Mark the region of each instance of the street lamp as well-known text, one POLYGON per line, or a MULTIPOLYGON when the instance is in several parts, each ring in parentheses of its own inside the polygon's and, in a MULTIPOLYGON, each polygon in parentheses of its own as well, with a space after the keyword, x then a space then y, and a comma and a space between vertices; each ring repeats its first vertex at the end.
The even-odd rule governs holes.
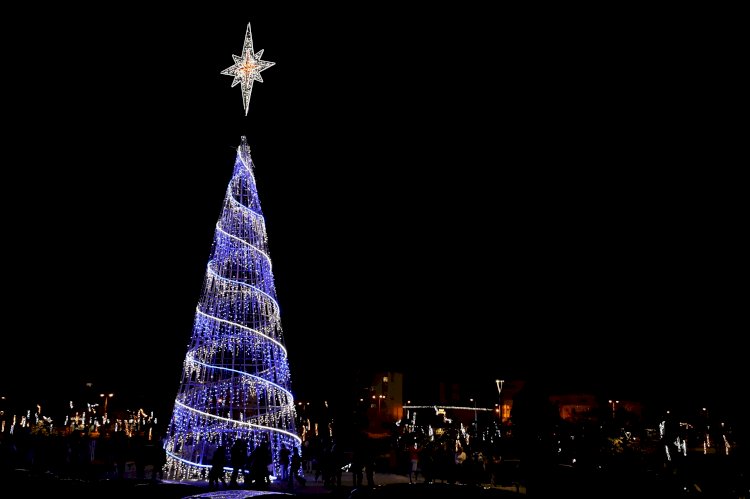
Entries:
POLYGON ((372 395, 372 399, 377 399, 378 403, 378 415, 380 415, 381 409, 381 402, 385 397, 384 395, 380 395, 376 396, 377 395, 372 395))
POLYGON ((107 412, 108 400, 114 396, 114 393, 110 393, 106 394, 105 393, 101 393, 99 397, 104 398, 103 415, 103 422, 106 422, 107 418, 107 412))
POLYGON ((476 428, 477 422, 477 416, 476 403, 475 399, 471 398, 468 400, 473 403, 474 411, 474 422, 476 428))
POLYGON ((611 400, 611 399, 607 401, 612 405, 612 417, 614 420, 615 416, 616 408, 616 404, 618 404, 621 402, 618 400, 611 400))
POLYGON ((502 394, 502 390, 504 382, 504 380, 500 379, 496 379, 495 381, 498 390, 499 404, 498 403, 500 422, 502 423, 503 419, 503 415, 502 394))
POLYGON ((497 386, 499 395, 501 395, 502 388, 503 386, 504 380, 500 379, 496 379, 495 381, 497 386))

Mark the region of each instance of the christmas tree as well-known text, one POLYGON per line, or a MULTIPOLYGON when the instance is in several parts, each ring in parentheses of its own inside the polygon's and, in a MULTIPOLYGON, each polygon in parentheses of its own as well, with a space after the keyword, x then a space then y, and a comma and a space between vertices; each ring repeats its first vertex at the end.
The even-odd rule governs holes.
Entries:
MULTIPOLYGON (((192 336, 183 365, 182 379, 176 399, 165 445, 167 460, 164 470, 170 480, 205 479, 216 450, 230 449, 236 443, 250 451, 268 448, 273 463, 278 463, 278 453, 282 445, 289 449, 302 443, 295 430, 295 413, 286 348, 284 343, 264 220, 258 196, 249 148, 243 135, 215 233, 195 318, 192 336)), ((273 64, 260 60, 261 51, 254 54, 249 24, 243 54, 235 57, 235 65, 222 72, 235 76, 235 83, 242 82, 243 100, 246 111, 253 80, 259 81, 257 73, 273 64)))

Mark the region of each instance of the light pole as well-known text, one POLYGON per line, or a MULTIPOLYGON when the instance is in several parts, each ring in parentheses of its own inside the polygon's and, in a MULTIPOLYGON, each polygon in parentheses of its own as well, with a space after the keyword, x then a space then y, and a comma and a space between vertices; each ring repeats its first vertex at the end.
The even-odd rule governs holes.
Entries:
POLYGON ((615 418, 616 408, 616 404, 619 404, 619 400, 613 400, 611 399, 607 401, 611 404, 612 408, 612 416, 613 420, 615 418))
POLYGON ((381 409, 381 401, 386 397, 383 395, 379 395, 377 396, 373 395, 372 398, 375 399, 377 398, 378 404, 378 415, 380 415, 381 409))
POLYGON ((500 421, 502 424, 503 420, 503 415, 502 394, 502 390, 504 382, 505 381, 501 379, 497 379, 495 380, 498 392, 499 402, 498 406, 499 410, 499 415, 500 421))
POLYGON ((473 403, 474 411, 474 422, 475 428, 477 425, 477 417, 476 402, 474 398, 470 398, 469 400, 473 403))
POLYGON ((105 393, 101 393, 99 397, 104 398, 103 415, 103 423, 106 422, 107 418, 107 412, 108 400, 114 396, 114 393, 110 393, 106 394, 105 393))

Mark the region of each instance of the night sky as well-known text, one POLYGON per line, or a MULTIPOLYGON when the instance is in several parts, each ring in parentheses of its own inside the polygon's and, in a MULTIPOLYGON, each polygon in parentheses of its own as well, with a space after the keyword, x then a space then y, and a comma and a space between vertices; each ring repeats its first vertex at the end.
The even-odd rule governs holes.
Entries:
POLYGON ((731 29, 717 33, 671 21, 566 15, 445 9, 416 12, 285 5, 269 10, 206 7, 173 13, 138 10, 30 12, 6 20, 3 119, 4 312, 0 392, 49 399, 93 381, 96 391, 117 391, 148 403, 169 403, 175 396, 213 234, 241 135, 248 137, 265 218, 295 392, 301 398, 330 397, 361 368, 404 370, 420 380, 471 380, 493 389, 495 378, 538 377, 565 387, 595 388, 614 397, 735 405, 742 349, 737 342, 747 333, 746 195, 738 176, 746 156, 735 119, 738 90, 728 49, 734 44, 731 29), (222 72, 240 54, 247 22, 252 22, 255 49, 275 64, 254 87, 247 118, 239 91, 222 72))

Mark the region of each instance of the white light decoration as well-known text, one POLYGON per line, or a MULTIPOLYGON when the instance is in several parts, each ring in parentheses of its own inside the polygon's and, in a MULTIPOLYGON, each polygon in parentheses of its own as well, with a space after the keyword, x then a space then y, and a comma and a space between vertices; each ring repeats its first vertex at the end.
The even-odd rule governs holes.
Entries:
POLYGON ((176 400, 165 446, 167 461, 164 470, 167 477, 177 480, 205 480, 213 453, 221 445, 230 448, 237 439, 245 439, 250 451, 265 442, 269 446, 275 465, 282 444, 290 449, 302 443, 295 430, 296 417, 286 350, 283 337, 264 220, 256 188, 252 162, 246 139, 242 137, 222 211, 216 226, 210 259, 207 265, 201 296, 196 309, 192 337, 183 364, 182 380, 176 400))
POLYGON ((232 55, 235 63, 231 66, 221 72, 221 74, 234 77, 231 87, 241 84, 242 97, 246 115, 248 114, 250 98, 254 81, 264 82, 260 73, 275 64, 274 62, 265 61, 261 60, 263 50, 254 53, 252 36, 250 23, 248 23, 242 52, 241 56, 232 55))
POLYGON ((731 446, 725 434, 722 435, 724 443, 725 455, 727 455, 728 456, 730 452, 731 446))

